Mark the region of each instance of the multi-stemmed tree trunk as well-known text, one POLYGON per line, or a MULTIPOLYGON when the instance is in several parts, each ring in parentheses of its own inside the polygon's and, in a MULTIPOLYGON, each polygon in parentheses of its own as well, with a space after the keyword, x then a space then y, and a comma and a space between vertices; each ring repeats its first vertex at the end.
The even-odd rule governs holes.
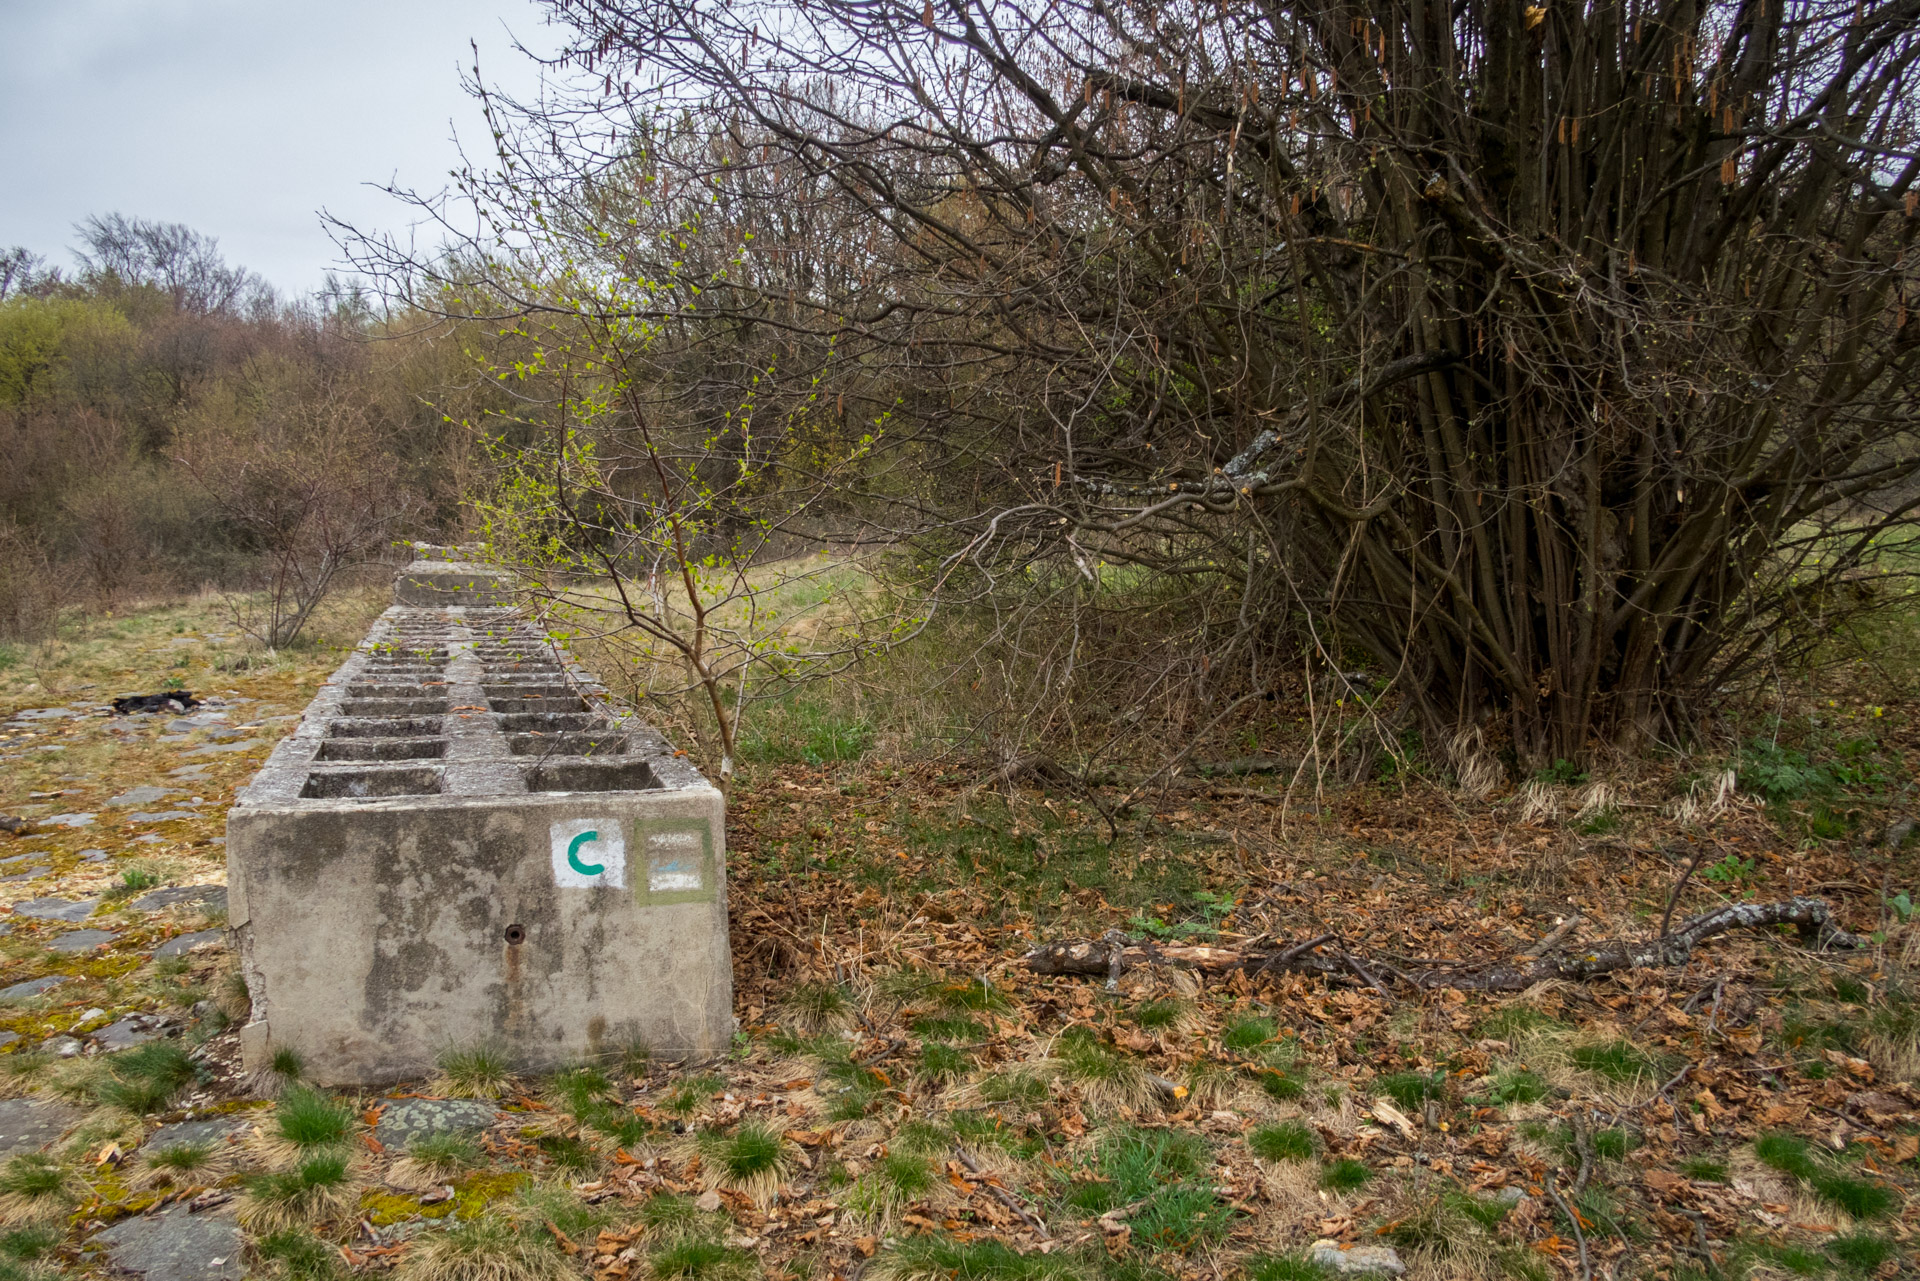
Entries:
POLYGON ((1170 582, 1214 581, 1231 606, 1194 635, 1215 691, 1262 689, 1283 639, 1303 636, 1336 671, 1358 649, 1425 726, 1476 744, 1504 739, 1522 762, 1580 757, 1596 739, 1684 732, 1708 693, 1821 632, 1917 499, 1914 140, 1920 0, 1307 0, 1282 7, 1235 0, 548 0, 578 37, 561 61, 594 88, 570 109, 534 115, 514 181, 541 174, 560 201, 604 214, 618 191, 621 149, 646 148, 656 184, 616 260, 624 272, 656 259, 705 287, 673 316, 709 379, 768 368, 741 350, 781 356, 785 377, 844 417, 897 406, 895 447, 878 482, 830 509, 868 538, 892 532, 935 554, 928 584, 1030 589, 1123 562, 1170 582))

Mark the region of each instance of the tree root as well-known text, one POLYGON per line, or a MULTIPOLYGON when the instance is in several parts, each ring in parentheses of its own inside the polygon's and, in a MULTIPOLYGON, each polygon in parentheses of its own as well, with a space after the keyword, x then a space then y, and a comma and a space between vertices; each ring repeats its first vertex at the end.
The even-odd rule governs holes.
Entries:
MULTIPOLYGON (((1738 929, 1793 925, 1806 942, 1823 949, 1857 949, 1866 942, 1834 925, 1830 906, 1821 898, 1798 897, 1778 903, 1729 905, 1690 917, 1664 936, 1647 940, 1606 940, 1562 954, 1518 958, 1477 967, 1460 966, 1407 972, 1375 962, 1372 968, 1416 987, 1488 991, 1520 991, 1547 979, 1584 980, 1619 970, 1682 965, 1705 940, 1738 929)), ((1215 972, 1245 970, 1256 974, 1276 970, 1351 980, 1356 973, 1368 985, 1385 992, 1379 980, 1348 951, 1335 947, 1332 955, 1317 955, 1322 945, 1337 944, 1337 936, 1324 935, 1291 945, 1253 946, 1164 946, 1111 933, 1101 939, 1073 939, 1044 944, 1023 955, 1022 961, 1037 974, 1088 974, 1113 980, 1126 970, 1144 964, 1168 964, 1215 972)))

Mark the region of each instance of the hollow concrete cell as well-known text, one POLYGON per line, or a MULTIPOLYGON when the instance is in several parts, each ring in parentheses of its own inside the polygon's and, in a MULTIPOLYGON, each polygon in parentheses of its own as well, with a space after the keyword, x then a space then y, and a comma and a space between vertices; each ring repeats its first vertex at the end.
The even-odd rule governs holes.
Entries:
POLYGON ((427 1075, 444 1049, 483 1044, 500 1047, 517 1067, 539 1071, 637 1042, 669 1058, 705 1057, 725 1050, 733 1032, 726 909, 723 797, 652 726, 608 708, 600 688, 542 635, 499 608, 399 605, 387 611, 238 798, 228 818, 229 923, 254 1002, 241 1036, 246 1067, 263 1068, 280 1047, 298 1051, 312 1079, 329 1084, 379 1084, 427 1075))

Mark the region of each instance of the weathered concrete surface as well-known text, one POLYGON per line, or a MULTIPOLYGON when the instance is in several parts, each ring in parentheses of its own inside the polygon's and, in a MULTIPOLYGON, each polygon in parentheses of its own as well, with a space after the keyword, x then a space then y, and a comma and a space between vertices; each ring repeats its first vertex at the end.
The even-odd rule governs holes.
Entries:
POLYGON ((521 1069, 542 1070, 633 1041, 667 1057, 709 1056, 726 1048, 733 1029, 724 878, 723 798, 649 726, 611 714, 586 676, 503 613, 394 608, 317 698, 300 725, 240 796, 228 822, 229 920, 253 997, 253 1019, 240 1033, 247 1067, 264 1067, 280 1046, 298 1050, 311 1078, 325 1084, 371 1084, 428 1075, 439 1051, 457 1044, 494 1043, 521 1069))
POLYGON ((457 606, 471 608, 491 608, 511 603, 511 589, 508 576, 502 570, 468 559, 476 553, 474 548, 415 543, 414 548, 416 559, 398 573, 394 585, 394 599, 398 605, 420 607, 457 606))

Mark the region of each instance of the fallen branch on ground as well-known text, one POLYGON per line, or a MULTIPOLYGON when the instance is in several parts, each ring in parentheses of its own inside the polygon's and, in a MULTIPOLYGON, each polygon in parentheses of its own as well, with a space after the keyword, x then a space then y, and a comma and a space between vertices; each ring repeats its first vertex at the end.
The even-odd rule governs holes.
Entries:
MULTIPOLYGON (((1697 945, 1718 935, 1740 929, 1794 925, 1803 939, 1820 948, 1855 949, 1865 942, 1834 925, 1829 905, 1820 898, 1797 897, 1772 904, 1734 904, 1693 916, 1659 938, 1644 940, 1605 940, 1565 954, 1520 958, 1473 967, 1464 966, 1408 972, 1375 963, 1378 969, 1416 987, 1515 992, 1550 979, 1583 980, 1619 970, 1684 965, 1697 945)), ((1369 985, 1384 991, 1377 979, 1350 952, 1336 947, 1332 955, 1318 955, 1318 948, 1338 941, 1328 934, 1297 944, 1277 943, 1271 946, 1209 946, 1159 945, 1111 933, 1102 939, 1074 939, 1045 944, 1023 955, 1026 966, 1039 974, 1082 974, 1114 979, 1128 969, 1147 964, 1166 964, 1212 972, 1284 970, 1352 981, 1356 973, 1369 985)))

